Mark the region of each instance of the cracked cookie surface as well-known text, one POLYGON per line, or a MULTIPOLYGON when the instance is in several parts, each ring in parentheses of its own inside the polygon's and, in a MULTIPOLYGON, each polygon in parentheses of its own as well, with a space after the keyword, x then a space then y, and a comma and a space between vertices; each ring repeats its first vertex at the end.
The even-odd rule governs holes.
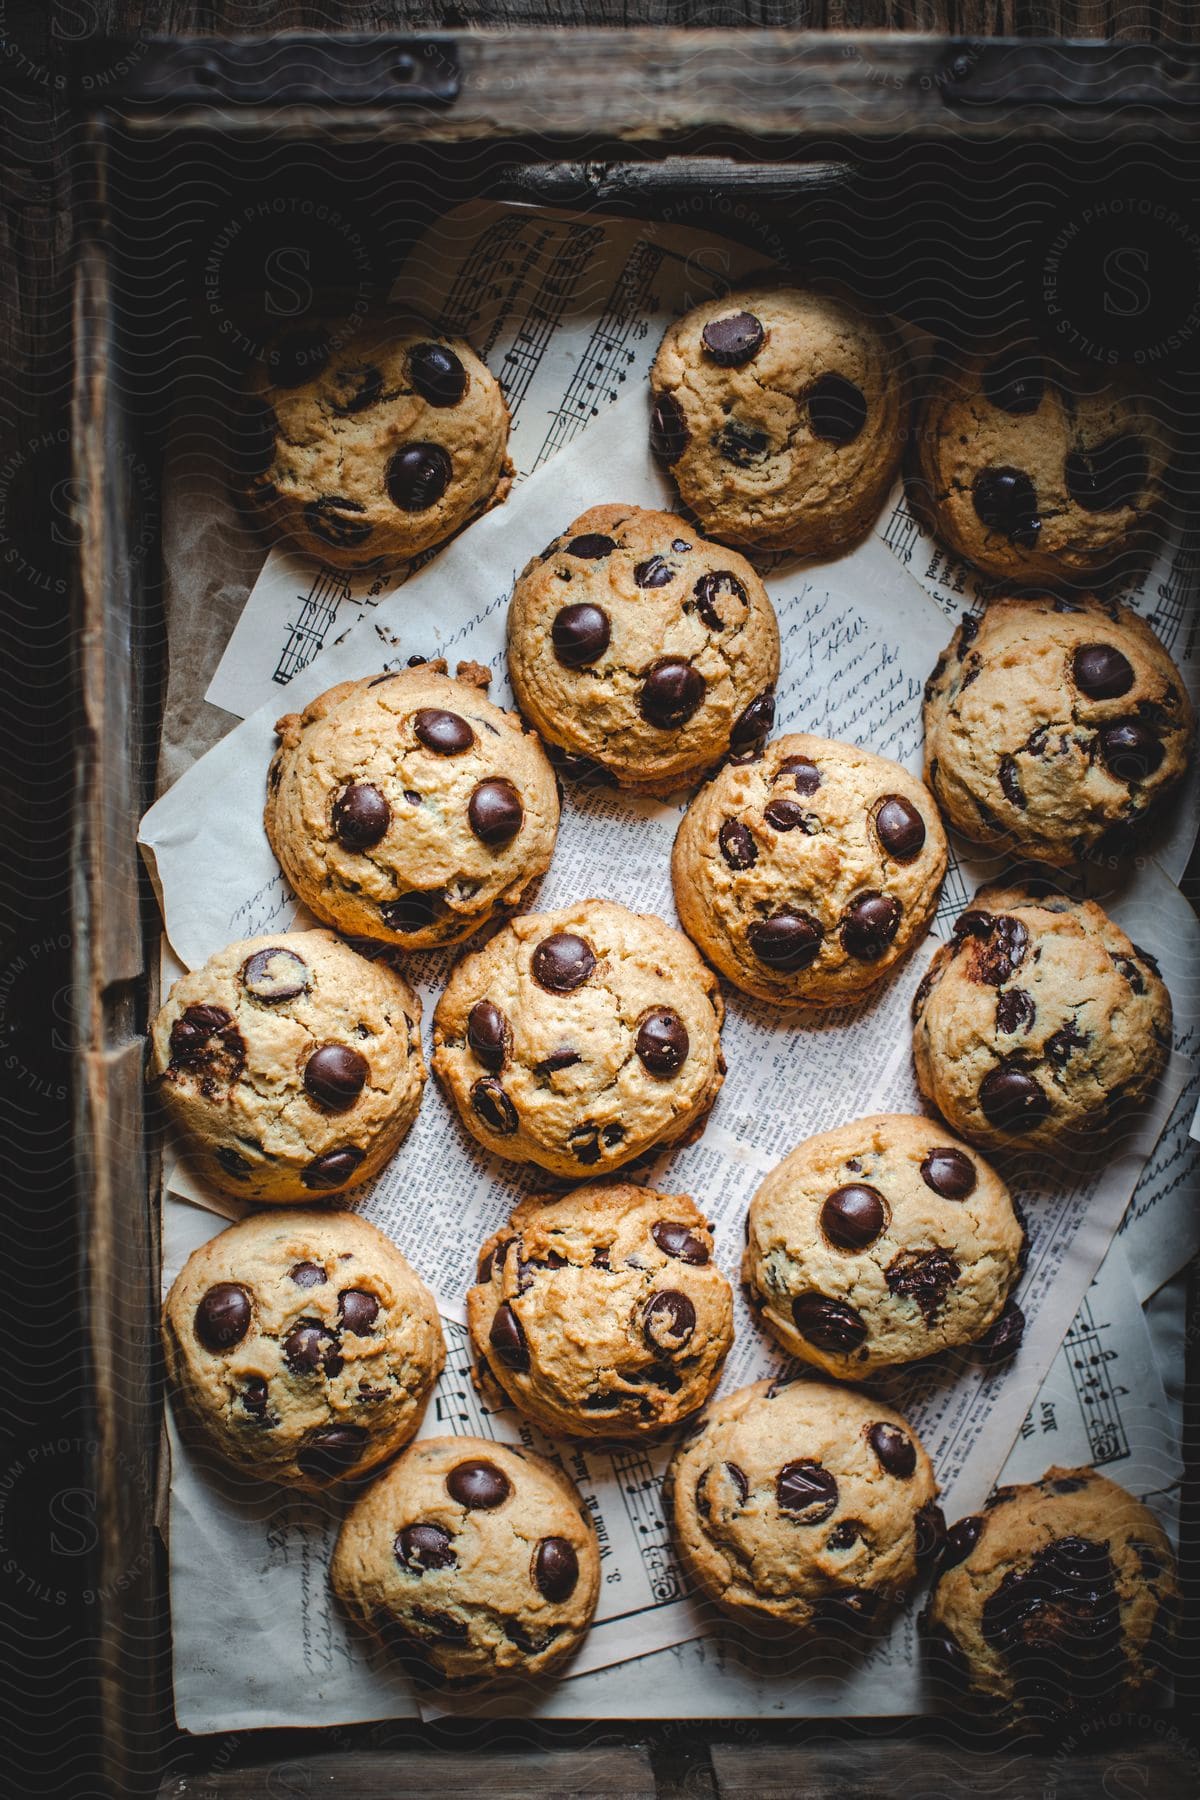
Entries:
POLYGON ((842 551, 868 531, 896 474, 907 413, 907 364, 892 334, 847 301, 829 294, 770 286, 750 288, 697 306, 667 330, 651 371, 651 446, 674 478, 682 498, 705 532, 721 541, 818 557, 842 551))
POLYGON ((941 1697, 966 1697, 1021 1719, 1043 1725, 1128 1702, 1154 1682, 1169 1663, 1179 1594, 1174 1553, 1158 1520, 1140 1501, 1090 1468, 1050 1468, 1040 1482, 997 1490, 980 1513, 960 1519, 950 1530, 921 1624, 927 1667, 941 1697))
POLYGON ((541 746, 516 717, 487 701, 486 670, 460 663, 458 680, 448 678, 440 662, 340 684, 277 723, 280 745, 270 766, 264 823, 270 843, 290 884, 309 910, 339 930, 414 950, 459 942, 497 913, 519 906, 528 886, 550 866, 560 811, 555 777, 541 746))
POLYGON ((1004 1182, 981 1156, 958 1142, 937 1122, 911 1115, 873 1115, 807 1139, 766 1176, 750 1204, 743 1272, 759 1317, 789 1353, 837 1377, 854 1379, 985 1338, 1004 1315, 1005 1325, 989 1355, 1010 1357, 1020 1344, 1020 1310, 1006 1307, 1023 1261, 1024 1232, 1004 1182))
POLYGON ((406 1135, 417 1114, 426 1076, 420 1037, 421 1001, 406 981, 384 962, 368 960, 324 930, 263 936, 233 943, 175 982, 152 1027, 147 1079, 182 1132, 203 1176, 223 1191, 256 1202, 315 1201, 357 1185, 378 1173, 406 1135))
POLYGON ((599 1555, 590 1515, 570 1479, 544 1458, 484 1438, 427 1438, 413 1445, 354 1505, 342 1527, 330 1569, 333 1588, 353 1618, 399 1654, 417 1657, 427 1673, 458 1685, 547 1672, 573 1654, 590 1626, 599 1591, 599 1555))
POLYGON ((351 1213, 296 1210, 254 1215, 220 1233, 191 1254, 167 1296, 161 1321, 168 1376, 192 1419, 218 1454, 251 1475, 316 1493, 348 1475, 358 1476, 384 1462, 413 1436, 444 1361, 443 1335, 432 1294, 390 1240, 365 1220, 351 1213))
POLYGON ((609 1173, 648 1150, 697 1134, 724 1078, 719 1032, 724 1012, 717 982, 686 938, 654 916, 634 913, 611 901, 591 899, 552 913, 520 915, 481 948, 460 959, 435 1010, 433 1067, 469 1132, 487 1149, 514 1162, 530 1162, 567 1178, 609 1173))
POLYGON ((967 613, 927 683, 924 712, 926 777, 951 823, 972 840, 1010 849, 1054 866, 1070 866, 1113 834, 1137 826, 1183 775, 1190 755, 1194 725, 1192 706, 1180 673, 1150 627, 1127 607, 1084 596, 1068 599, 993 599, 981 617, 967 613))
POLYGON ((565 775, 605 772, 624 788, 663 794, 699 777, 730 751, 744 753, 761 745, 773 722, 780 642, 773 607, 759 576, 737 552, 708 543, 683 518, 630 506, 595 506, 575 520, 546 551, 529 563, 516 583, 508 616, 509 669, 519 707, 552 749, 565 775))
POLYGON ((968 357, 933 380, 918 420, 915 467, 909 483, 910 498, 940 539, 987 574, 1033 586, 1085 583, 1155 535, 1172 448, 1160 408, 1148 392, 1145 374, 1069 369, 1027 346, 1017 345, 968 357))
POLYGON ((892 1409, 854 1389, 804 1379, 783 1384, 762 1381, 714 1402, 671 1465, 668 1486, 676 1540, 690 1574, 708 1596, 729 1614, 818 1631, 849 1627, 861 1631, 894 1609, 940 1544, 943 1528, 932 1464, 910 1425, 892 1409))
POLYGON ((1153 956, 1135 945, 1096 903, 1051 894, 1038 899, 1022 888, 983 888, 955 924, 952 941, 938 949, 915 997, 913 1047, 918 1085, 953 1128, 975 1145, 998 1151, 1033 1145, 1087 1152, 1101 1134, 1149 1099, 1171 1053, 1172 1003, 1153 956))
POLYGON ((477 1281, 467 1295, 467 1318, 476 1365, 476 1382, 486 1397, 492 1385, 550 1433, 610 1439, 636 1438, 670 1427, 702 1404, 714 1390, 733 1339, 732 1294, 728 1280, 713 1260, 713 1241, 707 1221, 689 1198, 622 1183, 582 1186, 560 1198, 537 1196, 524 1200, 481 1250, 477 1281))
POLYGON ((242 446, 249 497, 274 531, 304 552, 342 567, 362 567, 378 561, 401 562, 442 541, 475 516, 506 497, 513 475, 507 452, 509 416, 500 388, 488 369, 463 340, 427 330, 400 316, 372 316, 364 320, 315 320, 281 334, 252 375, 242 446))
POLYGON ((754 761, 727 765, 694 799, 679 826, 672 857, 674 895, 682 925, 706 957, 742 991, 782 1006, 825 1007, 860 999, 903 957, 931 921, 946 861, 946 842, 936 807, 928 790, 897 764, 847 744, 798 733, 776 739, 754 761))

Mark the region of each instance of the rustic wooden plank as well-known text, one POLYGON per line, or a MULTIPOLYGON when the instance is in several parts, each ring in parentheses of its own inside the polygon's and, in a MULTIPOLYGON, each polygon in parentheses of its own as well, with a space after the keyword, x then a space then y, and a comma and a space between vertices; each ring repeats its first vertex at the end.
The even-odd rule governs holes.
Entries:
POLYGON ((401 1800, 407 1796, 420 1796, 422 1800, 477 1800, 482 1791, 492 1800, 529 1796, 533 1800, 568 1800, 577 1795, 603 1800, 656 1800, 655 1777, 648 1754, 639 1749, 600 1745, 588 1750, 552 1749, 523 1755, 437 1751, 354 1752, 306 1757, 172 1777, 159 1788, 158 1800, 276 1800, 283 1795, 330 1796, 343 1800, 401 1800))

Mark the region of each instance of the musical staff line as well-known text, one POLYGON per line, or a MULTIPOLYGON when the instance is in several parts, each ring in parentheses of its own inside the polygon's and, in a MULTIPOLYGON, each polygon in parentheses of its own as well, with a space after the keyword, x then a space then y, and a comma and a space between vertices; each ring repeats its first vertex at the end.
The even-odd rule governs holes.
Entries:
POLYGON ((1125 1390, 1109 1381, 1106 1370, 1117 1360, 1117 1351, 1105 1349, 1102 1334, 1110 1330, 1108 1323, 1098 1324, 1093 1317, 1089 1300, 1086 1295, 1064 1340, 1067 1358, 1092 1452, 1092 1461, 1096 1466, 1126 1458, 1130 1453, 1130 1447, 1117 1403, 1118 1396, 1125 1390))
POLYGON ((661 1488, 648 1458, 638 1450, 612 1451, 612 1469, 618 1482, 633 1535, 639 1551, 655 1605, 664 1605, 684 1597, 687 1588, 677 1561, 663 1510, 661 1488))
POLYGON ((295 596, 301 610, 295 619, 287 621, 287 636, 272 677, 277 684, 285 685, 316 656, 323 646, 336 617, 339 604, 351 598, 349 578, 321 567, 307 593, 295 596))

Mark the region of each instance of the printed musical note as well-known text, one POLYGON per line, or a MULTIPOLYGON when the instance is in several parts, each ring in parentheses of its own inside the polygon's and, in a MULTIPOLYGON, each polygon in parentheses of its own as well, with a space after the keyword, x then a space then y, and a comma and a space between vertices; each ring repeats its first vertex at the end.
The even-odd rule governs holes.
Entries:
POLYGON ((1092 1460, 1097 1466, 1126 1457, 1131 1452, 1117 1401, 1125 1389, 1110 1379, 1109 1366, 1118 1360, 1118 1352, 1105 1344, 1102 1334, 1110 1330, 1109 1324, 1095 1321, 1089 1298, 1085 1296, 1074 1321, 1064 1340, 1070 1369, 1092 1450, 1092 1460))

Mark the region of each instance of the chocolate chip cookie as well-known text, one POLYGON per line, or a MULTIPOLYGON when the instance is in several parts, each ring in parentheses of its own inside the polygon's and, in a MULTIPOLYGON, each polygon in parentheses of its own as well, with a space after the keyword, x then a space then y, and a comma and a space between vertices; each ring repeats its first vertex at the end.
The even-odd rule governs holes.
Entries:
POLYGON ((703 531, 720 541, 822 558, 841 552, 868 531, 897 472, 908 410, 907 366, 893 333, 842 297, 782 287, 754 288, 697 306, 668 329, 651 370, 651 444, 703 531))
POLYGON ((467 1293, 467 1318, 481 1393, 501 1405, 506 1397, 551 1434, 631 1440, 672 1426, 707 1400, 716 1385, 733 1338, 731 1285, 714 1261, 710 1227, 690 1198, 619 1183, 581 1186, 561 1198, 538 1196, 524 1200, 482 1248, 476 1284, 467 1293))
POLYGON ((264 824, 272 847, 294 892, 319 919, 345 932, 414 950, 458 942, 494 916, 515 908, 551 860, 560 814, 555 776, 536 738, 486 697, 487 670, 459 663, 459 680, 450 680, 441 661, 338 685, 276 724, 281 744, 270 766, 264 824))
POLYGON ((566 1661, 587 1634, 599 1592, 599 1556, 590 1515, 569 1478, 543 1458, 483 1438, 431 1438, 415 1443, 353 1507, 342 1526, 331 1567, 332 1587, 353 1618, 402 1657, 415 1659, 428 1676, 465 1685, 499 1677, 540 1676, 566 1661))
POLYGON ((406 981, 383 961, 368 960, 325 930, 255 937, 231 944, 174 984, 152 1027, 147 1079, 180 1129, 201 1174, 221 1190, 257 1202, 315 1201, 356 1186, 378 1173, 407 1134, 417 1113, 426 1077, 420 1038, 421 1001, 406 981))
POLYGON ((519 707, 544 738, 564 775, 606 775, 624 788, 663 794, 698 778, 729 752, 744 753, 759 748, 773 722, 780 642, 773 608, 759 576, 739 554, 706 542, 681 517, 614 504, 590 509, 525 568, 515 587, 508 617, 509 669, 519 707))
POLYGON ((1098 847, 1120 851, 1128 834, 1162 801, 1187 768, 1194 725, 1192 705, 1177 668, 1148 625, 1125 606, 1082 598, 994 599, 981 617, 967 613, 927 684, 924 714, 926 778, 951 823, 972 839, 1056 866, 1068 866, 1098 847))
POLYGON ((955 924, 952 941, 938 949, 914 999, 914 1055, 919 1088, 958 1133, 986 1149, 1005 1150, 1020 1145, 1053 1146, 1084 1153, 1102 1132, 1146 1102, 1162 1074, 1171 1046, 1172 1005, 1153 956, 1134 944, 1097 904, 1049 894, 1037 898, 1026 889, 984 888, 955 924))
POLYGON ((252 501, 272 530, 298 549, 340 567, 402 562, 443 540, 508 493, 513 474, 507 452, 509 415, 500 387, 467 343, 390 314, 359 321, 314 320, 281 334, 254 372, 238 448, 252 501))
POLYGON ((948 1533, 928 1605, 921 1618, 927 1669, 938 1697, 968 1699, 1018 1721, 1043 1726, 1127 1704, 1157 1679, 1170 1660, 1179 1590, 1172 1547, 1154 1515, 1124 1489, 1088 1468, 1054 1468, 1037 1483, 998 1490, 981 1513, 960 1519, 948 1533))
POLYGON ((858 1391, 817 1381, 759 1382, 716 1401, 672 1463, 668 1484, 675 1537, 686 1567, 702 1591, 728 1614, 759 1622, 767 1619, 814 1631, 850 1626, 863 1630, 895 1608, 942 1541, 943 1525, 934 1473, 927 1454, 906 1420, 880 1402, 858 1391))
POLYGON ((360 1475, 387 1460, 413 1436, 444 1361, 444 1342, 433 1296, 395 1246, 369 1222, 351 1213, 297 1210, 252 1216, 215 1236, 190 1256, 167 1296, 161 1319, 167 1372, 188 1415, 213 1450, 250 1475, 315 1493, 348 1475, 360 1475))
POLYGON ((758 759, 727 765, 695 798, 677 830, 672 862, 675 901, 683 926, 704 955, 741 990, 781 1006, 826 1007, 856 1000, 869 991, 906 953, 929 925, 946 864, 946 842, 935 804, 926 789, 900 766, 863 749, 805 734, 792 734, 771 742, 758 759))
POLYGON ((1017 344, 969 355, 945 367, 931 383, 918 420, 915 466, 909 486, 914 506, 949 547, 990 575, 1030 586, 1084 585, 1152 538, 1159 523, 1172 448, 1161 411, 1152 396, 1144 373, 1068 368, 1027 345, 1017 344))
POLYGON ((653 1148, 696 1136, 724 1078, 719 1032, 724 1012, 717 983, 686 938, 660 920, 606 900, 591 899, 552 913, 522 915, 458 963, 435 1012, 433 1067, 468 1130, 485 1148, 513 1162, 531 1162, 566 1178, 609 1173, 653 1148))

